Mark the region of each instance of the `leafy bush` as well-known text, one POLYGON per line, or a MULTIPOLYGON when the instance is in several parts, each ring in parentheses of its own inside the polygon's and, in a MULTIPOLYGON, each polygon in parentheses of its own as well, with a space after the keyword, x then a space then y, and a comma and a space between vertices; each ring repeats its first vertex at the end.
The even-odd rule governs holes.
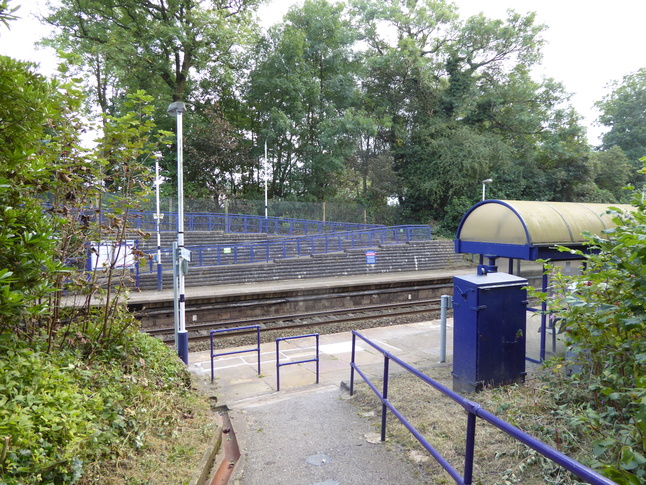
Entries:
POLYGON ((182 421, 193 415, 188 387, 190 380, 185 366, 162 343, 139 333, 137 322, 124 305, 123 297, 130 279, 130 270, 110 260, 87 275, 83 264, 91 241, 110 241, 119 244, 133 234, 130 212, 150 192, 150 156, 167 141, 167 132, 157 131, 152 119, 151 97, 140 91, 128 95, 124 105, 129 111, 121 117, 105 117, 102 141, 93 149, 83 149, 78 140, 87 127, 79 114, 81 95, 74 85, 46 79, 34 72, 34 66, 0 56, 0 437, 0 484, 74 483, 103 465, 146 448, 149 437, 176 431, 182 421), (105 207, 92 204, 108 184, 120 193, 105 207), (64 293, 76 295, 76 305, 65 305, 64 293), (47 208, 43 207, 43 198, 51 201, 47 208))
POLYGON ((580 276, 567 277, 558 273, 553 274, 554 297, 546 298, 551 309, 564 323, 570 356, 566 363, 569 374, 567 385, 557 397, 558 402, 571 413, 570 424, 584 427, 588 430, 605 430, 604 434, 594 442, 595 466, 618 484, 646 484, 646 244, 646 214, 640 205, 632 214, 614 213, 614 221, 618 225, 601 236, 589 236, 592 254, 579 254, 585 258, 585 268, 580 276))
POLYGON ((28 347, 8 334, 0 335, 0 439, 8 437, 0 457, 1 484, 74 483, 90 468, 97 469, 103 462, 129 455, 146 447, 147 435, 170 432, 187 415, 193 415, 190 407, 182 405, 190 390, 190 378, 185 365, 162 342, 136 330, 124 332, 120 339, 116 339, 96 352, 90 366, 83 357, 82 344, 74 351, 45 351, 46 344, 33 343, 28 347))
POLYGON ((95 419, 91 396, 77 384, 75 379, 73 363, 63 358, 68 356, 48 355, 29 348, 9 334, 0 335, 0 437, 5 438, 0 469, 6 483, 73 482, 80 475, 78 456, 83 444, 94 431, 93 423, 95 419))

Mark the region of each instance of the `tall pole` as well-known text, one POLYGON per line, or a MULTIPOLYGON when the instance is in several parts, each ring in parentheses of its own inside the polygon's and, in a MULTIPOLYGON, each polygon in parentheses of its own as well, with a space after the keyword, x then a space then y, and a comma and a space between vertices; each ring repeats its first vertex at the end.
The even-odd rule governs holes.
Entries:
POLYGON ((157 246, 157 255, 156 259, 157 267, 157 287, 158 291, 162 289, 162 273, 161 250, 160 223, 161 218, 160 211, 160 183, 161 183, 159 175, 159 157, 156 157, 155 164, 155 176, 156 198, 156 224, 157 246))
POLYGON ((266 140, 264 146, 265 150, 264 163, 264 182, 265 188, 264 192, 265 214, 265 223, 268 232, 268 226, 267 222, 268 216, 268 167, 267 146, 267 142, 266 140))
POLYGON ((183 135, 182 114, 186 111, 184 103, 180 102, 174 102, 169 105, 168 112, 177 118, 177 173, 178 195, 178 214, 177 235, 178 297, 178 317, 177 328, 178 328, 176 345, 178 354, 185 364, 188 364, 188 335, 185 324, 185 278, 186 267, 190 257, 184 246, 184 206, 183 175, 183 135))

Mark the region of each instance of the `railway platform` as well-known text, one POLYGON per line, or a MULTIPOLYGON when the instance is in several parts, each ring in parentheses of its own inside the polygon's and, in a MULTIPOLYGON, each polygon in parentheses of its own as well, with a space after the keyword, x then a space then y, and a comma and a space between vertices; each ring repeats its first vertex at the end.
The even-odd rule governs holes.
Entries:
MULTIPOLYGON (((215 383, 211 384, 210 351, 189 354, 189 368, 228 412, 242 454, 228 483, 239 485, 264 485, 270 483, 297 485, 433 484, 438 483, 391 448, 379 442, 378 432, 351 402, 347 390, 350 374, 352 332, 319 336, 319 384, 316 383, 316 365, 312 362, 280 367, 280 392, 277 388, 276 343, 272 342, 260 344, 261 369, 258 375, 257 353, 236 354, 215 358, 214 363, 215 383)), ((452 367, 452 318, 447 320, 446 363, 440 363, 440 321, 436 320, 361 330, 361 334, 423 372, 431 367, 452 367)), ((278 357, 281 363, 307 360, 315 355, 315 338, 282 341, 278 357)), ((384 356, 357 340, 355 360, 371 378, 382 377, 384 356)), ((539 344, 538 334, 533 335, 540 321, 528 313, 528 355, 535 353, 539 344)), ((400 372, 396 365, 390 365, 390 375, 400 372)))
MULTIPOLYGON (((299 291, 304 290, 332 290, 336 288, 355 285, 362 286, 369 284, 388 284, 400 282, 414 282, 440 278, 451 278, 455 275, 474 273, 474 268, 460 268, 451 270, 452 269, 399 272, 333 277, 298 279, 289 279, 277 281, 272 281, 189 287, 185 287, 185 296, 187 301, 197 301, 207 299, 217 295, 221 297, 238 297, 259 294, 267 295, 283 290, 299 291)), ((154 290, 131 291, 127 300, 129 305, 144 305, 161 302, 172 302, 174 298, 174 293, 172 288, 158 291, 154 290)))

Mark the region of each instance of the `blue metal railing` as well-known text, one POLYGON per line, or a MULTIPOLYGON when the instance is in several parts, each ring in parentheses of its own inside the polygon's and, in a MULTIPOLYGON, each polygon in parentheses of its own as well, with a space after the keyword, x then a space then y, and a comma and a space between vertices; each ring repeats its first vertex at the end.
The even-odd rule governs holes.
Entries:
POLYGON ((257 362, 258 374, 259 376, 261 371, 260 368, 261 363, 260 356, 260 325, 253 325, 251 326, 247 326, 215 330, 211 330, 209 334, 210 340, 211 382, 214 382, 214 359, 215 357, 252 352, 257 352, 257 362), (243 350, 220 353, 214 353, 214 343, 213 338, 215 334, 233 332, 243 330, 247 330, 250 329, 256 329, 257 344, 255 348, 243 350))
POLYGON ((316 383, 319 384, 319 334, 315 333, 315 334, 277 338, 276 341, 276 363, 277 391, 280 391, 280 367, 290 365, 312 362, 316 362, 316 383), (315 352, 315 358, 308 359, 283 363, 280 362, 280 349, 279 345, 281 341, 297 339, 308 338, 310 337, 315 337, 316 341, 315 352))
POLYGON ((367 339, 357 332, 353 330, 351 362, 350 395, 354 390, 354 371, 358 373, 379 398, 382 404, 381 429, 381 441, 385 441, 386 435, 386 418, 388 408, 459 485, 472 485, 475 442, 476 418, 480 418, 533 449, 550 460, 570 471, 579 478, 593 485, 616 485, 614 482, 551 447, 483 409, 479 404, 468 400, 425 375, 367 339), (464 471, 463 476, 432 446, 410 422, 402 415, 388 399, 388 387, 389 365, 391 360, 462 406, 468 414, 467 419, 464 471), (355 361, 356 338, 359 338, 379 352, 384 355, 383 388, 381 393, 376 387, 359 368, 355 361))
MULTIPOLYGON (((262 233, 287 236, 319 234, 352 231, 385 226, 374 224, 346 223, 317 221, 301 219, 290 219, 239 214, 211 213, 192 213, 184 213, 184 223, 186 231, 218 231, 238 233, 262 233)), ((147 231, 156 231, 155 211, 137 211, 131 213, 131 223, 133 227, 147 231)), ((178 215, 175 211, 164 215, 160 222, 160 232, 177 231, 178 223, 178 215)))
MULTIPOLYGON (((296 237, 241 244, 222 244, 211 246, 186 246, 191 252, 191 266, 214 266, 271 261, 275 259, 293 258, 346 250, 347 249, 361 249, 390 244, 400 244, 415 241, 431 240, 431 230, 429 226, 408 225, 404 226, 384 227, 348 232, 296 237)), ((152 249, 149 253, 149 263, 146 268, 140 268, 140 274, 153 273, 157 271, 155 267, 156 263, 152 257, 157 251, 152 249)), ((164 269, 171 270, 172 250, 162 249, 162 261, 170 262, 164 269)))
MULTIPOLYGON (((320 234, 353 231, 372 228, 385 227, 379 224, 331 222, 291 218, 269 217, 241 214, 197 212, 189 212, 184 214, 184 231, 219 231, 237 233, 260 233, 286 236, 320 234)), ((156 211, 148 211, 128 210, 128 217, 129 227, 152 232, 157 230, 156 211)), ((101 223, 106 223, 113 217, 122 217, 107 208, 101 211, 89 206, 74 209, 80 218, 101 223)), ((178 227, 178 212, 167 212, 162 214, 159 225, 160 232, 176 232, 178 227)), ((46 202, 42 205, 46 208, 51 208, 53 204, 46 202)))

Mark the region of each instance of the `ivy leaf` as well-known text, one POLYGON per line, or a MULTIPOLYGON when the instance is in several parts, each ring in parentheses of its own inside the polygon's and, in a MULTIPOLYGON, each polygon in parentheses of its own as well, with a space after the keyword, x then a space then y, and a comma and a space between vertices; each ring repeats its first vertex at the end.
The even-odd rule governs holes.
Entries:
POLYGON ((646 458, 639 453, 634 451, 631 447, 627 446, 622 447, 620 463, 621 461, 621 467, 626 470, 634 470, 645 463, 646 463, 646 458))

